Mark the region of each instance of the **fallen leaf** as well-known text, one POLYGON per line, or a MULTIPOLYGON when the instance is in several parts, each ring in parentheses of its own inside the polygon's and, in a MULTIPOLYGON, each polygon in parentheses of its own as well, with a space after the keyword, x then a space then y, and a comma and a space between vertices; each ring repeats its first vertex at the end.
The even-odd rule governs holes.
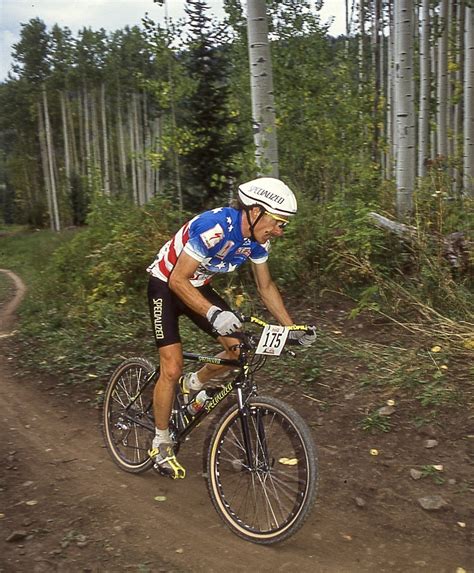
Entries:
POLYGON ((448 370, 448 366, 444 364, 440 366, 440 369, 444 370, 448 370))
POLYGON ((155 501, 162 502, 167 500, 166 496, 155 496, 154 499, 155 501))
POLYGON ((184 553, 184 549, 182 548, 177 548, 175 552, 179 554, 180 554, 184 553))
POLYGON ((436 470, 439 471, 443 471, 443 465, 441 464, 437 464, 439 465, 435 465, 431 466, 436 470))
POLYGON ((332 331, 334 335, 335 334, 342 334, 342 331, 338 330, 334 330, 336 331, 332 331))
POLYGON ((395 406, 395 400, 393 399, 388 399, 390 400, 386 400, 388 401, 386 402, 388 406, 395 406))
POLYGON ((353 540, 352 539, 352 536, 350 535, 345 534, 341 534, 343 538, 349 541, 353 540))
POLYGON ((26 505, 31 506, 33 506, 39 503, 38 502, 37 500, 28 500, 30 501, 26 501, 26 505))
POLYGON ((467 571, 462 567, 457 567, 456 572, 457 573, 467 573, 467 571))
POLYGON ((442 348, 440 346, 436 345, 431 348, 431 352, 436 353, 437 353, 441 352, 442 348))
POLYGON ((378 456, 379 455, 379 451, 376 449, 371 449, 370 451, 370 455, 374 456, 378 456))
POLYGON ((290 466, 297 465, 298 461, 296 458, 288 458, 284 457, 279 459, 279 463, 283 464, 284 465, 288 465, 290 466))
POLYGON ((462 528, 465 528, 466 527, 466 523, 464 522, 457 522, 457 525, 462 528))
POLYGON ((235 305, 238 307, 240 307, 244 301, 245 299, 244 295, 240 294, 238 294, 235 299, 235 305))
POLYGON ((474 350, 474 339, 470 339, 472 340, 466 340, 468 341, 464 342, 464 346, 466 349, 470 349, 474 350))

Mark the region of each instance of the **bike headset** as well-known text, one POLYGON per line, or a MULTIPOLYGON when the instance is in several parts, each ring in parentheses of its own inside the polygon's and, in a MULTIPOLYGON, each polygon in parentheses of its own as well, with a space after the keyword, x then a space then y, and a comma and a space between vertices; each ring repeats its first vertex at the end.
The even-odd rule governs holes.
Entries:
POLYGON ((245 211, 250 230, 252 240, 256 241, 254 230, 257 224, 266 212, 277 216, 286 217, 293 216, 297 211, 297 203, 295 195, 288 186, 279 179, 268 177, 262 177, 240 185, 238 189, 238 193, 239 199, 245 211), (251 208, 256 206, 260 208, 260 212, 254 222, 251 222, 249 213, 251 208))

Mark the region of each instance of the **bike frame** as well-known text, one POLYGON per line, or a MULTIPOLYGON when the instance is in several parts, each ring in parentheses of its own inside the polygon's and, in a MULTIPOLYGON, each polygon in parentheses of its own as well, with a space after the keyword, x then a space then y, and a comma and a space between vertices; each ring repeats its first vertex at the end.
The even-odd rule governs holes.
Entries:
MULTIPOLYGON (((178 427, 175 428, 177 441, 181 443, 202 421, 208 415, 235 389, 237 393, 237 401, 243 424, 243 432, 249 463, 252 459, 249 432, 246 420, 247 415, 246 404, 248 398, 255 390, 248 364, 246 348, 240 345, 241 350, 239 359, 232 359, 220 358, 187 352, 183 352, 183 359, 206 364, 239 367, 239 373, 205 404, 202 410, 193 417, 189 414, 184 406, 172 412, 177 414, 178 427), (243 390, 251 385, 251 390, 245 394, 243 390)), ((146 420, 139 419, 131 413, 134 404, 152 382, 156 381, 160 369, 155 369, 148 377, 140 392, 130 402, 123 414, 126 419, 152 432, 156 431, 154 425, 146 420)), ((149 411, 151 405, 151 400, 144 410, 149 411)))

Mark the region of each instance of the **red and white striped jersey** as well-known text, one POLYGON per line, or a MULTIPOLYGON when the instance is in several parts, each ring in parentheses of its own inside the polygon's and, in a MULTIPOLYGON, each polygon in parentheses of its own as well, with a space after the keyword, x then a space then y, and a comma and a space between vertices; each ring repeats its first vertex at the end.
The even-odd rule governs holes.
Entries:
POLYGON ((230 272, 234 270, 249 259, 258 264, 266 261, 268 257, 268 244, 264 245, 243 236, 241 228, 242 218, 242 211, 227 207, 205 212, 195 217, 180 228, 178 232, 159 251, 154 261, 146 270, 156 277, 167 282, 181 252, 185 252, 200 263, 198 268, 190 281, 193 286, 201 286, 208 283, 214 274, 230 272))

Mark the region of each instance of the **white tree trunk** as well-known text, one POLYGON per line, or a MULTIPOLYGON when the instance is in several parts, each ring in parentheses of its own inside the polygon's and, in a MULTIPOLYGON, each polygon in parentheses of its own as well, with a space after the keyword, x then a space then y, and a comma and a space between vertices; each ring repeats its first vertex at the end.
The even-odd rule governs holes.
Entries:
POLYGON ((255 147, 255 156, 257 165, 261 174, 267 174, 277 178, 279 173, 276 120, 274 101, 272 68, 266 14, 266 5, 265 0, 247 0, 247 20, 252 109, 253 127, 255 147))
POLYGON ((465 11, 465 38, 464 47, 465 51, 464 86, 464 138, 463 153, 464 157, 463 166, 463 193, 474 198, 474 8, 466 4, 465 11))
POLYGON ((106 111, 105 83, 101 83, 101 117, 102 129, 103 151, 103 186, 105 195, 110 195, 110 179, 109 164, 108 141, 107 116, 106 111))
POLYGON ((448 10, 448 0, 441 0, 440 25, 442 31, 438 43, 438 67, 437 90, 437 150, 439 155, 445 158, 448 156, 448 144, 447 123, 448 103, 447 99, 448 91, 448 33, 449 29, 448 10))
POLYGON ((94 89, 91 94, 90 102, 91 104, 91 116, 92 138, 93 171, 93 177, 97 186, 97 180, 102 181, 101 186, 103 190, 103 174, 101 168, 101 151, 99 131, 99 121, 97 109, 97 105, 96 90, 94 89))
MULTIPOLYGON (((69 141, 70 154, 71 164, 71 173, 79 173, 80 169, 78 157, 77 145, 75 135, 75 129, 71 107, 70 101, 66 97, 65 101, 66 107, 66 120, 68 125, 69 141)), ((80 107, 79 103, 79 112, 81 112, 80 107)), ((79 129, 79 135, 81 132, 79 127, 79 129)), ((81 116, 81 113, 78 114, 81 116)))
POLYGON ((430 99, 431 84, 430 83, 430 60, 429 56, 430 48, 429 44, 430 28, 430 13, 429 15, 430 0, 422 0, 421 13, 420 58, 420 90, 418 136, 418 176, 423 177, 426 173, 426 161, 429 157, 429 131, 430 99))
MULTIPOLYGON (((433 7, 430 10, 431 18, 429 23, 435 37, 430 48, 431 62, 431 77, 434 84, 438 76, 437 71, 438 49, 438 39, 436 36, 439 26, 439 18, 433 7)), ((430 129, 430 154, 433 159, 438 155, 437 142, 437 129, 430 129)), ((430 122, 436 126, 436 113, 437 107, 435 104, 434 108, 430 114, 430 122)), ((433 89, 435 90, 435 85, 433 89)))
MULTIPOLYGON (((454 150, 455 164, 453 186, 453 190, 454 194, 458 194, 462 187, 462 170, 460 166, 460 161, 462 154, 462 134, 463 128, 462 101, 456 97, 454 108, 454 124, 453 128, 454 134, 454 150)), ((460 89, 463 83, 464 47, 464 33, 465 11, 463 0, 457 0, 456 27, 456 74, 455 78, 456 92, 460 89)))
POLYGON ((44 118, 46 137, 46 142, 49 172, 50 176, 51 194, 51 202, 52 214, 54 222, 54 231, 60 231, 61 229, 57 197, 56 179, 54 165, 54 154, 51 129, 48 107, 46 88, 43 83, 42 90, 42 94, 44 114, 44 118))
POLYGON ((61 90, 60 95, 60 99, 61 113, 63 132, 64 158, 65 173, 66 177, 67 186, 69 189, 69 180, 71 173, 71 156, 69 142, 69 135, 67 114, 66 109, 65 94, 61 90))
POLYGON ((83 89, 83 97, 84 119, 84 137, 86 166, 86 170, 88 185, 88 189, 90 193, 93 187, 92 164, 91 141, 90 116, 89 105, 89 101, 88 92, 85 86, 83 89))
POLYGON ((371 39, 372 67, 374 71, 374 82, 373 125, 373 149, 372 154, 374 162, 382 165, 382 161, 379 153, 380 129, 380 113, 379 109, 381 97, 382 76, 383 70, 381 66, 381 44, 383 42, 383 29, 381 19, 381 0, 374 0, 374 8, 372 24, 372 34, 371 39), (381 41, 381 29, 382 31, 382 42, 381 41))
POLYGON ((358 48, 359 56, 359 90, 361 90, 366 78, 365 77, 365 21, 366 17, 365 2, 367 0, 359 0, 359 33, 360 31, 358 48))
POLYGON ((40 147, 40 151, 45 184, 46 196, 51 230, 55 231, 55 224, 53 214, 51 196, 51 189, 50 172, 48 162, 48 158, 46 140, 42 105, 38 100, 37 104, 38 118, 38 128, 40 147))
POLYGON ((413 41, 414 37, 413 30, 413 0, 396 0, 395 5, 395 28, 397 52, 395 58, 396 75, 395 80, 397 157, 396 166, 397 208, 398 217, 402 219, 411 214, 413 206, 413 193, 415 178, 415 124, 414 101, 413 60, 413 41))
MULTIPOLYGON (((153 127, 152 146, 155 153, 159 156, 161 156, 161 117, 159 116, 153 121, 153 127)), ((153 193, 155 197, 161 193, 160 184, 160 164, 158 161, 153 170, 154 174, 154 184, 153 193)))
POLYGON ((120 187, 123 193, 127 190, 127 166, 125 146, 124 121, 122 110, 122 105, 121 94, 118 94, 117 117, 117 121, 118 137, 117 141, 118 147, 118 156, 120 179, 120 187))
POLYGON ((133 117, 135 146, 135 152, 136 158, 135 162, 137 178, 138 205, 142 205, 145 203, 144 162, 142 128, 141 105, 139 94, 134 93, 132 98, 133 106, 133 117))
POLYGON ((128 105, 128 113, 127 111, 128 119, 129 134, 130 154, 130 163, 132 179, 132 190, 133 200, 138 206, 139 202, 137 181, 136 162, 136 150, 135 141, 134 118, 134 106, 133 101, 130 101, 128 105))
POLYGON ((150 158, 150 153, 152 153, 154 149, 153 139, 154 135, 154 120, 150 120, 150 114, 147 95, 144 91, 144 105, 143 120, 144 142, 144 155, 145 177, 145 203, 149 202, 154 197, 154 175, 150 158))
POLYGON ((389 15, 389 35, 387 41, 387 98, 386 121, 387 126, 386 129, 388 141, 386 163, 386 178, 391 180, 394 174, 395 151, 395 141, 393 125, 394 125, 394 106, 395 102, 394 93, 394 43, 395 39, 394 26, 393 8, 391 4, 388 5, 389 15))

